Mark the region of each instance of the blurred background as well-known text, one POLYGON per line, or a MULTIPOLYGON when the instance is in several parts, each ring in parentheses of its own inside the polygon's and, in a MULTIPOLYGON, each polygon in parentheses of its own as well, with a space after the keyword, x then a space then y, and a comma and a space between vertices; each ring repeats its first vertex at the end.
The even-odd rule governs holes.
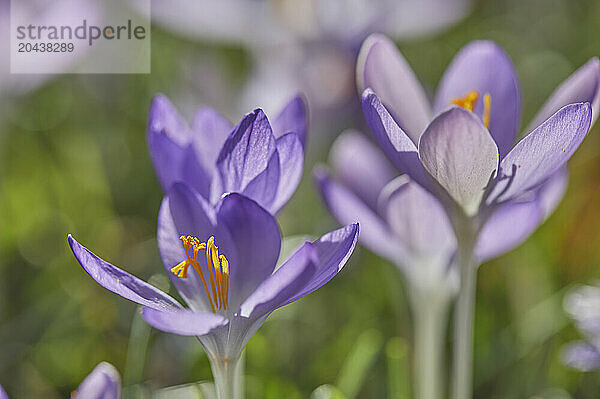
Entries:
MULTIPOLYGON (((287 96, 300 89, 308 99, 311 115, 307 161, 301 186, 279 218, 284 235, 308 234, 319 235, 336 227, 315 193, 311 179, 313 165, 327 160, 330 144, 345 127, 365 128, 354 83, 354 58, 364 35, 377 30, 392 36, 430 94, 456 51, 473 39, 492 39, 511 55, 521 78, 524 126, 557 85, 592 56, 600 55, 600 1, 592 0, 423 1, 342 2, 238 1, 245 7, 213 10, 207 3, 153 2, 151 75, 99 75, 9 76, 6 59, 0 67, 0 380, 12 398, 65 398, 101 360, 112 362, 121 373, 128 397, 138 397, 141 391, 211 379, 208 360, 197 340, 153 331, 141 321, 135 305, 107 292, 86 275, 69 251, 66 236, 70 232, 104 258, 166 290, 170 287, 159 258, 155 237, 156 218, 162 194, 149 159, 145 139, 147 113, 152 96, 166 93, 186 116, 200 105, 212 105, 236 123, 244 113, 262 105, 271 116, 287 96)), ((571 161, 569 191, 555 213, 523 246, 481 267, 478 277, 475 338, 475 398, 599 398, 600 373, 579 373, 561 364, 564 344, 580 336, 562 310, 563 297, 571 286, 600 279, 600 155, 600 130, 597 124, 571 161)), ((328 384, 337 388, 339 398, 410 398, 411 323, 403 280, 395 267, 360 248, 337 278, 314 294, 273 314, 249 343, 246 354, 247 398, 327 398, 328 384)), ((1 11, 5 17, 8 3, 3 0, 1 11)))

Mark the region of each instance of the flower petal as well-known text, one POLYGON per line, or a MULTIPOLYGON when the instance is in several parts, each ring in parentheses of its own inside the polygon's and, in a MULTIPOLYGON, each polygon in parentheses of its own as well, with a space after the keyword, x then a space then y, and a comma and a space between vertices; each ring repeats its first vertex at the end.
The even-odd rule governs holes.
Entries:
POLYGON ((454 232, 445 211, 437 199, 430 193, 403 175, 392 181, 382 192, 379 200, 381 211, 398 240, 404 244, 413 256, 423 258, 448 260, 456 247, 454 232))
POLYGON ((533 130, 563 107, 570 104, 584 102, 589 102, 592 106, 592 123, 597 119, 600 105, 600 62, 597 57, 594 57, 572 74, 555 90, 533 119, 529 128, 525 131, 529 132, 533 130))
POLYGON ((585 372, 597 370, 600 370, 600 350, 590 343, 579 341, 568 345, 564 354, 564 363, 569 366, 585 372))
POLYGON ((254 319, 269 313, 286 303, 290 298, 304 288, 314 274, 318 263, 318 256, 317 251, 310 242, 306 242, 278 269, 258 286, 255 290, 244 302, 240 308, 240 313, 242 317, 247 317, 254 319))
POLYGON ((280 164, 279 168, 280 174, 278 181, 278 187, 276 196, 269 210, 274 214, 278 213, 281 209, 289 200, 295 192, 302 178, 304 165, 304 151, 301 140, 296 133, 288 133, 276 139, 277 150, 280 164))
POLYGON ((216 162, 221 149, 226 140, 233 129, 232 123, 216 110, 210 107, 201 107, 196 112, 193 119, 191 127, 192 127, 194 147, 196 151, 200 156, 202 163, 206 169, 212 171, 216 169, 216 162))
POLYGON ((153 98, 149 112, 147 134, 160 134, 165 135, 173 140, 177 144, 181 146, 187 145, 191 139, 191 133, 188 125, 167 97, 163 95, 158 95, 153 98))
POLYGON ((473 111, 481 118, 484 110, 483 97, 486 93, 491 95, 491 106, 489 130, 498 147, 501 159, 509 152, 514 142, 520 124, 521 102, 520 87, 516 71, 509 57, 500 46, 490 41, 474 41, 462 48, 448 67, 442 79, 437 91, 434 108, 436 113, 446 110, 454 99, 461 98, 471 91, 477 91, 480 96, 473 111))
POLYGON ((414 143, 418 143, 419 138, 427 126, 432 117, 431 107, 423 89, 409 65, 400 53, 393 42, 383 35, 375 34, 370 36, 364 41, 359 54, 357 64, 357 85, 360 92, 368 88, 372 89, 387 107, 400 127, 411 139, 414 143))
POLYGON ((363 201, 374 210, 376 209, 378 196, 385 185, 395 177, 398 173, 377 147, 362 134, 356 131, 349 130, 342 133, 334 143, 330 153, 330 163, 343 184, 347 186, 363 201))
POLYGON ((498 166, 498 151, 496 145, 481 121, 475 114, 458 107, 454 107, 436 117, 422 136, 419 145, 419 155, 425 169, 465 211, 469 215, 475 214, 483 197, 485 189, 498 166))
POLYGON ((172 309, 181 307, 178 302, 165 293, 147 283, 101 259, 80 244, 69 234, 68 240, 75 257, 88 274, 102 286, 107 289, 125 298, 137 303, 151 308, 160 309, 172 309))
POLYGON ((279 175, 279 159, 276 142, 269 123, 263 111, 258 109, 244 117, 234 130, 226 141, 217 160, 217 167, 219 171, 221 185, 220 193, 236 192, 246 194, 263 206, 268 208, 272 204, 277 191, 279 175))
POLYGON ((565 164, 578 147, 585 137, 590 127, 592 112, 589 103, 579 103, 565 106, 545 122, 520 141, 501 162, 500 167, 499 179, 490 196, 490 200, 502 201, 514 198, 542 183, 565 164))
POLYGON ((358 224, 352 224, 328 233, 324 235, 318 240, 313 242, 313 246, 317 250, 318 258, 318 262, 317 270, 307 285, 298 293, 284 303, 284 305, 291 303, 306 295, 316 290, 325 284, 330 280, 343 268, 353 251, 357 242, 359 233, 359 228, 358 224))
POLYGON ((76 394, 71 397, 79 397, 89 399, 118 399, 120 396, 121 386, 119 373, 114 366, 106 362, 102 362, 88 375, 76 390, 76 394))
POLYGON ((396 123, 386 108, 372 90, 367 89, 363 92, 362 99, 362 106, 365 117, 370 128, 385 153, 395 166, 402 172, 407 174, 414 180, 426 188, 431 187, 419 159, 417 147, 401 128, 396 123))
POLYGON ((9 399, 8 395, 6 393, 1 385, 0 386, 0 399, 9 399))
POLYGON ((277 139, 288 133, 293 132, 298 136, 303 147, 306 146, 308 126, 308 112, 305 99, 300 95, 296 95, 286 104, 274 120, 272 124, 273 133, 277 139))
POLYGON ((345 225, 358 222, 360 224, 361 236, 361 244, 377 254, 395 263, 403 252, 401 245, 391 238, 392 234, 386 222, 349 189, 333 180, 325 168, 319 168, 314 170, 314 180, 327 207, 336 220, 341 224, 345 225))
POLYGON ((224 197, 218 205, 217 218, 218 225, 226 227, 231 235, 231 241, 237 255, 237 263, 230 261, 229 302, 230 308, 235 309, 272 273, 277 262, 281 246, 281 234, 278 224, 271 214, 249 198, 234 193, 224 197))
POLYGON ((211 312, 201 312, 193 311, 188 309, 168 310, 167 311, 149 308, 142 309, 142 315, 148 324, 159 330, 170 333, 187 336, 199 336, 204 335, 216 328, 226 325, 228 321, 225 317, 211 312))
POLYGON ((513 249, 525 241, 554 210, 564 195, 568 181, 568 175, 564 167, 557 172, 546 182, 537 189, 532 200, 526 201, 509 201, 499 207, 487 221, 479 235, 475 252, 481 262, 487 261, 503 254, 513 249))

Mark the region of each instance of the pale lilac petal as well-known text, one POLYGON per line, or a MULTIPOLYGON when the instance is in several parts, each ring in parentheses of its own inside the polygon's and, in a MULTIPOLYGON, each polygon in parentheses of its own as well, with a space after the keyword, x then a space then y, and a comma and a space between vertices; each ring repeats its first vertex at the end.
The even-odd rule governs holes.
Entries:
POLYGON ((226 141, 217 160, 217 167, 219 171, 221 186, 220 193, 236 192, 246 194, 263 206, 268 208, 272 204, 277 191, 280 165, 276 142, 268 120, 262 110, 257 110, 245 116, 237 126, 226 141))
POLYGON ((363 201, 374 210, 376 209, 378 196, 385 185, 399 174, 378 147, 377 147, 362 134, 356 131, 346 131, 340 135, 333 145, 330 154, 330 162, 334 171, 344 185, 348 187, 363 201))
POLYGON ((490 199, 500 201, 514 198, 542 183, 565 164, 581 143, 589 130, 592 113, 589 103, 580 103, 565 106, 545 122, 520 141, 502 161, 500 165, 500 171, 498 183, 490 195, 490 199))
POLYGON ((381 211, 391 228, 398 241, 402 242, 414 256, 421 257, 449 259, 456 246, 454 232, 445 211, 438 200, 430 193, 404 175, 391 182, 382 192, 379 202, 381 211))
POLYGON ((431 107, 423 89, 409 65, 399 52, 394 43, 382 35, 376 34, 368 37, 363 44, 357 62, 357 85, 360 92, 368 88, 372 89, 386 106, 399 126, 412 140, 416 144, 432 117, 431 107))
POLYGON ((208 170, 212 171, 216 169, 216 162, 221 149, 226 140, 233 129, 232 123, 216 110, 210 107, 203 107, 198 109, 194 115, 191 127, 193 134, 194 147, 200 158, 203 166, 208 170))
POLYGON ((352 224, 323 235, 319 240, 313 242, 313 246, 317 250, 318 258, 318 262, 317 270, 310 281, 304 288, 285 303, 286 304, 291 303, 308 294, 316 290, 331 280, 343 268, 353 251, 357 242, 359 233, 359 228, 358 224, 352 224))
POLYGON ((153 98, 150 109, 148 120, 148 126, 147 131, 148 135, 155 134, 160 134, 165 135, 181 146, 187 145, 191 139, 191 132, 187 123, 182 117, 167 97, 163 95, 158 95, 153 98))
POLYGON ((0 386, 0 399, 9 399, 9 398, 2 386, 0 386))
POLYGON ((264 280, 271 275, 277 262, 281 246, 281 234, 278 224, 272 215, 252 200, 239 194, 229 194, 223 198, 218 205, 217 218, 217 223, 230 231, 231 241, 237 255, 237 263, 229 262, 230 273, 229 288, 229 306, 235 310, 256 288, 264 280))
POLYGON ((165 293, 147 283, 101 259, 80 244, 69 234, 68 239, 71 248, 76 258, 87 273, 103 287, 127 299, 147 307, 158 309, 172 309, 181 307, 178 302, 165 293))
POLYGON ((314 171, 315 182, 324 201, 331 214, 340 224, 345 225, 358 222, 360 226, 361 234, 361 244, 377 254, 395 262, 403 252, 401 244, 396 243, 393 238, 392 233, 385 221, 350 190, 332 179, 324 168, 319 168, 314 171))
POLYGON ((269 313, 286 303, 289 299, 300 291, 309 281, 314 274, 318 263, 318 257, 317 250, 308 242, 303 245, 278 269, 273 274, 263 281, 249 297, 244 302, 240 308, 240 313, 242 317, 247 317, 254 319, 269 313))
POLYGON ((102 362, 88 375, 76 390, 76 394, 71 397, 90 399, 116 399, 120 398, 121 385, 119 373, 114 366, 106 362, 102 362))
POLYGON ((515 140, 520 123, 521 103, 520 87, 516 71, 509 57, 500 46, 490 41, 475 41, 466 45, 455 57, 443 77, 437 91, 434 109, 436 113, 440 112, 448 108, 454 99, 461 98, 471 91, 477 91, 480 96, 473 111, 481 118, 484 109, 483 102, 483 97, 486 93, 491 95, 491 106, 489 130, 497 145, 501 158, 509 152, 515 140))
POLYGON ((386 108, 372 90, 368 89, 363 92, 362 99, 362 107, 367 122, 374 135, 388 157, 400 171, 407 174, 414 180, 426 188, 431 187, 419 159, 417 147, 401 128, 396 123, 386 108))
POLYGON ((279 166, 280 175, 278 181, 278 187, 276 196, 269 210, 275 214, 286 204, 295 192, 302 178, 304 163, 304 151, 301 141, 296 133, 288 133, 276 139, 277 150, 279 155, 280 168, 279 166))
POLYGON ((290 132, 296 133, 303 147, 306 146, 308 126, 308 112, 305 99, 300 95, 296 95, 285 105, 280 113, 275 118, 272 124, 273 133, 277 139, 290 132))
POLYGON ((568 181, 568 174, 565 168, 561 168, 549 179, 533 192, 528 194, 533 198, 524 201, 514 200, 501 205, 487 221, 479 235, 475 251, 481 262, 487 261, 503 254, 515 248, 526 240, 553 211, 557 207, 565 193, 568 181))
POLYGON ((575 103, 587 102, 592 105, 592 123, 597 119, 600 105, 600 63, 597 57, 594 57, 576 71, 555 90, 533 119, 529 128, 525 131, 529 132, 549 118, 564 106, 575 103))
POLYGON ((585 372, 591 371, 600 370, 600 350, 594 346, 586 342, 580 341, 568 345, 564 354, 564 363, 569 366, 585 372))
POLYGON ((202 312, 198 312, 187 309, 171 310, 160 310, 149 308, 143 308, 142 314, 146 322, 155 328, 165 332, 188 336, 199 336, 204 335, 216 328, 226 325, 228 321, 225 317, 208 311, 202 312))
POLYGON ((464 209, 467 214, 472 215, 476 213, 486 188, 498 166, 498 151, 494 141, 481 121, 475 114, 458 107, 454 107, 436 117, 422 136, 419 145, 419 155, 424 167, 429 173, 454 200, 464 209))
POLYGON ((477 257, 483 262, 508 252, 522 243, 535 231, 544 218, 544 214, 538 201, 533 200, 522 202, 508 202, 500 206, 494 213, 486 223, 479 235, 475 251, 477 257))

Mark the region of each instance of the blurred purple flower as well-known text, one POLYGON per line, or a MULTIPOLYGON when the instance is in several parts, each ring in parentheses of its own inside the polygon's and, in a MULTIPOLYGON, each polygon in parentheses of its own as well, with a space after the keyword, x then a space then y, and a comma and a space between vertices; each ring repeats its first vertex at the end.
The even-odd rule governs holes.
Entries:
MULTIPOLYGON (((102 362, 88 375, 72 395, 71 398, 76 399, 119 399, 121 389, 119 373, 114 366, 106 362, 102 362)), ((0 399, 8 399, 8 396, 0 385, 0 399)))
POLYGON ((600 65, 597 58, 591 60, 576 72, 556 90, 534 119, 533 129, 513 147, 520 121, 521 102, 518 78, 509 57, 494 42, 478 41, 470 43, 459 52, 443 76, 432 108, 414 74, 393 43, 381 35, 372 35, 363 44, 357 68, 358 86, 363 92, 363 108, 368 124, 385 152, 396 167, 437 197, 445 206, 453 223, 461 217, 474 220, 476 230, 480 232, 476 252, 480 260, 488 259, 512 248, 528 237, 560 201, 565 189, 566 173, 562 168, 586 135, 593 119, 597 117, 600 100, 600 65))
POLYGON ((564 356, 565 363, 569 366, 584 371, 600 370, 600 283, 595 286, 583 286, 571 292, 565 297, 564 306, 565 310, 574 320, 578 328, 584 335, 586 340, 572 343, 567 346, 564 356))
POLYGON ((206 107, 198 109, 190 126, 165 96, 159 95, 153 100, 149 116, 147 138, 152 161, 163 190, 167 192, 173 183, 181 181, 193 188, 212 204, 216 203, 224 193, 239 192, 252 199, 275 215, 290 199, 301 179, 304 159, 304 148, 307 132, 307 111, 303 99, 298 96, 292 98, 271 124, 262 110, 258 109, 246 115, 235 128, 229 121, 214 109, 206 107))
MULTIPOLYGON (((280 254, 281 232, 274 217, 254 201, 237 193, 226 195, 213 207, 199 193, 182 183, 175 183, 163 200, 158 219, 158 244, 163 263, 173 283, 189 308, 185 308, 167 294, 99 258, 69 236, 69 242, 76 257, 85 270, 103 287, 143 306, 143 316, 148 323, 161 330, 182 335, 197 336, 209 354, 210 361, 231 362, 230 367, 238 360, 246 343, 271 312, 312 292, 326 283, 340 271, 352 252, 358 237, 358 225, 354 224, 329 233, 314 242, 305 242, 279 268, 275 269, 280 254)), ((213 374, 218 372, 213 365, 213 374)))

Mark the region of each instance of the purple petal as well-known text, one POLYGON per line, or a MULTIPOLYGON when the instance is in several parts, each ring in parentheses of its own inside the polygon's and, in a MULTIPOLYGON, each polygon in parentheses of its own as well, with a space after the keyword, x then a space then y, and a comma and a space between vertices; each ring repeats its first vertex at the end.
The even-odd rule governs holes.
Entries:
POLYGON ((77 260, 90 276, 105 288, 125 298, 137 303, 151 308, 162 309, 171 309, 180 307, 179 303, 168 295, 149 284, 108 263, 98 257, 86 248, 81 245, 69 234, 68 239, 71 248, 77 260))
POLYGON ((419 138, 427 126, 432 117, 431 107, 423 89, 409 65, 400 53, 393 42, 383 35, 376 34, 368 37, 363 44, 357 62, 357 86, 361 92, 367 88, 371 88, 388 108, 399 126, 410 137, 414 143, 418 143, 419 138))
POLYGON ((165 332, 188 336, 199 336, 204 335, 216 328, 226 325, 228 321, 225 317, 208 311, 202 312, 198 312, 187 309, 169 310, 165 311, 149 308, 143 308, 142 314, 146 322, 155 328, 165 332))
POLYGON ((148 135, 155 134, 165 135, 170 138, 178 145, 183 146, 189 144, 191 137, 191 133, 188 124, 181 116, 174 106, 166 96, 162 95, 158 95, 153 98, 151 105, 149 114, 147 131, 148 135))
POLYGON ((358 224, 352 224, 328 233, 324 235, 312 244, 317 251, 318 259, 317 271, 307 285, 299 292, 291 298, 287 300, 285 304, 291 303, 321 287, 334 277, 343 268, 353 251, 357 242, 359 233, 359 228, 358 224))
POLYGON ((392 237, 392 233, 384 220, 351 191, 342 185, 331 179, 329 175, 325 169, 319 168, 314 170, 314 176, 315 182, 324 201, 327 207, 333 216, 340 224, 344 225, 359 222, 361 231, 361 244, 368 248, 375 253, 388 259, 395 262, 402 252, 401 248, 392 237))
POLYGON ((414 180, 426 188, 430 185, 419 159, 417 147, 401 128, 396 123, 379 99, 372 90, 366 89, 362 96, 362 104, 364 115, 369 126, 383 150, 388 157, 400 171, 407 174, 414 180))
POLYGON ((237 263, 230 262, 229 304, 232 309, 236 309, 273 271, 278 259, 281 246, 281 234, 278 224, 271 214, 252 200, 238 194, 229 194, 223 198, 218 206, 217 218, 218 224, 225 227, 229 230, 237 258, 237 263))
POLYGON ((304 163, 304 151, 301 141, 296 133, 288 133, 276 139, 277 150, 280 164, 279 168, 280 174, 278 181, 278 187, 276 196, 269 210, 275 214, 288 202, 296 190, 302 178, 304 163))
POLYGON ((498 166, 498 151, 494 141, 481 121, 475 114, 458 107, 454 107, 435 118, 422 136, 419 145, 419 155, 425 169, 465 211, 469 215, 475 214, 483 197, 485 189, 498 166))
POLYGON ((515 69, 509 57, 500 46, 490 41, 475 41, 466 45, 455 57, 443 77, 437 91, 434 109, 436 113, 446 110, 454 99, 461 98, 471 91, 477 91, 480 96, 473 110, 480 118, 484 112, 483 96, 489 93, 491 97, 491 106, 489 130, 497 145, 501 159, 509 152, 514 142, 520 123, 521 102, 520 87, 515 69))
POLYGON ((194 147, 197 152, 200 156, 202 163, 206 169, 211 171, 216 169, 216 162, 221 149, 226 140, 233 129, 232 123, 216 110, 209 107, 202 107, 197 110, 192 121, 192 127, 194 147))
POLYGON ((298 136, 303 147, 306 146, 308 125, 308 114, 306 102, 301 95, 297 95, 288 102, 274 120, 272 124, 273 133, 277 139, 288 133, 293 132, 298 136))
POLYGON ((595 121, 598 116, 600 104, 600 61, 595 57, 590 60, 576 71, 555 90, 534 118, 527 132, 531 131, 550 117, 563 107, 570 104, 584 102, 589 102, 592 106, 592 120, 595 121))
POLYGON ((557 172, 533 193, 534 198, 528 201, 509 201, 499 207, 485 224, 479 235, 476 250, 476 256, 483 262, 501 255, 513 249, 525 241, 554 210, 564 195, 568 181, 568 175, 564 167, 557 172))
POLYGON ((87 376, 77 389, 76 394, 71 397, 91 399, 118 399, 120 396, 121 387, 119 374, 114 366, 106 362, 102 362, 87 376))
POLYGON ((306 242, 278 269, 269 277, 260 284, 256 289, 244 302, 241 306, 240 311, 241 316, 255 319, 271 312, 286 303, 289 299, 300 291, 309 281, 314 274, 319 260, 317 251, 310 242, 306 242))
POLYGON ((592 113, 589 103, 580 103, 566 106, 520 141, 502 161, 500 165, 500 177, 496 186, 490 195, 490 199, 503 200, 514 198, 542 183, 565 164, 581 143, 589 130, 592 113))
POLYGON ((221 193, 236 192, 243 193, 267 208, 272 204, 277 191, 279 175, 279 159, 276 142, 269 123, 262 110, 257 110, 245 116, 226 141, 217 160, 217 167, 219 171, 221 186, 221 193))
POLYGON ((565 364, 569 366, 585 372, 592 371, 600 369, 600 350, 589 343, 580 341, 580 342, 571 343, 565 350, 564 359, 565 364))
POLYGON ((9 398, 2 386, 0 384, 0 399, 9 399, 9 398))
POLYGON ((398 173, 377 147, 363 135, 356 131, 346 131, 340 135, 333 145, 330 154, 330 161, 334 170, 342 183, 349 187, 356 195, 375 211, 379 194, 385 185, 395 177, 398 173))
POLYGON ((398 240, 404 244, 414 256, 448 259, 456 247, 455 237, 449 220, 444 209, 436 198, 417 184, 411 181, 404 175, 392 182, 381 192, 380 203, 381 211, 398 240))

